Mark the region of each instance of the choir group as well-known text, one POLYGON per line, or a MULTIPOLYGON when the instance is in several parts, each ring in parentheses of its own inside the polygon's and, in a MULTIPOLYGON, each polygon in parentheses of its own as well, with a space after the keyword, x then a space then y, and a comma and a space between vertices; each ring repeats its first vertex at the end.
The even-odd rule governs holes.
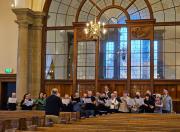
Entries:
MULTIPOLYGON (((29 94, 25 94, 23 99, 20 104, 22 110, 30 110, 34 109, 39 110, 44 110, 46 111, 46 115, 53 115, 57 116, 59 115, 59 111, 68 112, 80 112, 81 117, 89 117, 94 116, 111 113, 119 113, 117 112, 124 113, 171 113, 173 110, 172 102, 172 98, 169 95, 167 90, 165 88, 163 91, 163 95, 159 94, 153 94, 149 91, 150 90, 146 91, 144 98, 143 96, 142 98, 140 92, 136 92, 134 97, 130 97, 128 93, 124 92, 122 97, 118 96, 118 95, 117 91, 110 92, 108 86, 105 86, 103 94, 98 92, 94 96, 92 91, 87 91, 87 93, 84 93, 82 97, 79 96, 79 93, 75 93, 73 97, 72 95, 71 97, 67 94, 63 97, 62 98, 55 87, 52 91, 51 96, 47 97, 46 98, 46 94, 42 93, 39 94, 39 98, 35 99, 31 99, 31 95, 29 94)), ((12 97, 9 97, 8 102, 8 109, 11 110, 16 110, 17 103, 16 94, 12 92, 12 97)))

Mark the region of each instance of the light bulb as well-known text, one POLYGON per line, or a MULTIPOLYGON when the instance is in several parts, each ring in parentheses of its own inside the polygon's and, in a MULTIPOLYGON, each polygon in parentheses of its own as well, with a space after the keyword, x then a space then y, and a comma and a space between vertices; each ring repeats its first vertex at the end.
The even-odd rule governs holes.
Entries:
POLYGON ((98 24, 100 25, 101 23, 99 20, 98 24))
POLYGON ((89 24, 89 23, 87 23, 86 25, 88 28, 89 24))
POLYGON ((103 29, 103 34, 106 34, 107 30, 105 29, 103 29))
POLYGON ((16 6, 12 3, 11 6, 13 8, 16 6))
POLYGON ((88 34, 88 29, 86 28, 85 30, 84 28, 85 34, 88 34))

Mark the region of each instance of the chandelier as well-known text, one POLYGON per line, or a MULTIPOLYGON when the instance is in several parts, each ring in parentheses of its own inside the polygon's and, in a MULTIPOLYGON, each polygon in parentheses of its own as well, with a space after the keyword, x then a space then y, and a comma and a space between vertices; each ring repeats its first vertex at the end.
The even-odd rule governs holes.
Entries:
MULTIPOLYGON (((105 23, 101 23, 99 20, 97 23, 96 13, 96 9, 95 11, 95 20, 93 21, 89 21, 91 22, 86 23, 86 26, 84 30, 87 37, 91 39, 96 39, 100 38, 104 33, 105 35, 107 31, 106 30, 104 27, 105 25, 105 23)), ((96 2, 95 3, 96 5, 96 2)))
POLYGON ((100 21, 98 22, 96 21, 96 17, 94 21, 90 21, 90 22, 86 24, 86 28, 84 29, 85 33, 88 37, 93 39, 97 39, 103 35, 101 34, 105 34, 106 33, 106 29, 104 27, 105 23, 101 23, 100 21))

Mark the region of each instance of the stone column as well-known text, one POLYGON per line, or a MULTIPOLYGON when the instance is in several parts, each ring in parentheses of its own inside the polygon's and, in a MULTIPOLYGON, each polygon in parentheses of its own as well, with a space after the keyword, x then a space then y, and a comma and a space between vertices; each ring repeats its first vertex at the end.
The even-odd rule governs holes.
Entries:
POLYGON ((19 27, 19 36, 18 45, 17 66, 17 71, 16 84, 16 88, 17 96, 18 100, 22 99, 23 95, 28 92, 32 94, 32 97, 37 97, 39 92, 40 92, 41 80, 41 57, 42 37, 42 32, 44 13, 39 12, 35 12, 29 9, 23 9, 25 8, 21 9, 13 9, 13 12, 16 14, 17 18, 16 22, 18 23, 19 27))
POLYGON ((32 26, 31 26, 29 30, 30 32, 29 39, 31 47, 30 58, 31 70, 30 74, 31 74, 29 79, 30 83, 29 84, 30 90, 29 92, 31 93, 32 97, 38 97, 38 95, 41 89, 41 62, 42 55, 41 57, 42 51, 42 37, 43 23, 43 19, 45 15, 44 13, 39 12, 35 12, 33 13, 34 17, 34 22, 32 26))
POLYGON ((16 85, 16 89, 18 101, 22 99, 24 94, 28 92, 28 79, 29 71, 28 72, 29 65, 29 59, 28 55, 29 51, 28 52, 29 46, 29 39, 28 41, 29 35, 29 24, 30 26, 33 22, 31 18, 30 16, 29 18, 29 10, 27 9, 13 9, 13 11, 17 16, 16 24, 17 23, 19 25, 18 40, 17 64, 17 70, 16 85))

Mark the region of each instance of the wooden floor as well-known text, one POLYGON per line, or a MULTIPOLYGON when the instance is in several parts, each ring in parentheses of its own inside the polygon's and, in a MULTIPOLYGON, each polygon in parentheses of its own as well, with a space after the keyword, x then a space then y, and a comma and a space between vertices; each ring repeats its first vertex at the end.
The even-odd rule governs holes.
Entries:
POLYGON ((107 115, 103 116, 84 119, 78 120, 80 121, 73 122, 70 124, 56 124, 52 127, 40 127, 36 130, 40 131, 47 132, 107 132, 135 132, 153 132, 167 132, 165 131, 172 132, 180 132, 180 115, 174 114, 124 114, 110 114, 112 115, 107 115))

